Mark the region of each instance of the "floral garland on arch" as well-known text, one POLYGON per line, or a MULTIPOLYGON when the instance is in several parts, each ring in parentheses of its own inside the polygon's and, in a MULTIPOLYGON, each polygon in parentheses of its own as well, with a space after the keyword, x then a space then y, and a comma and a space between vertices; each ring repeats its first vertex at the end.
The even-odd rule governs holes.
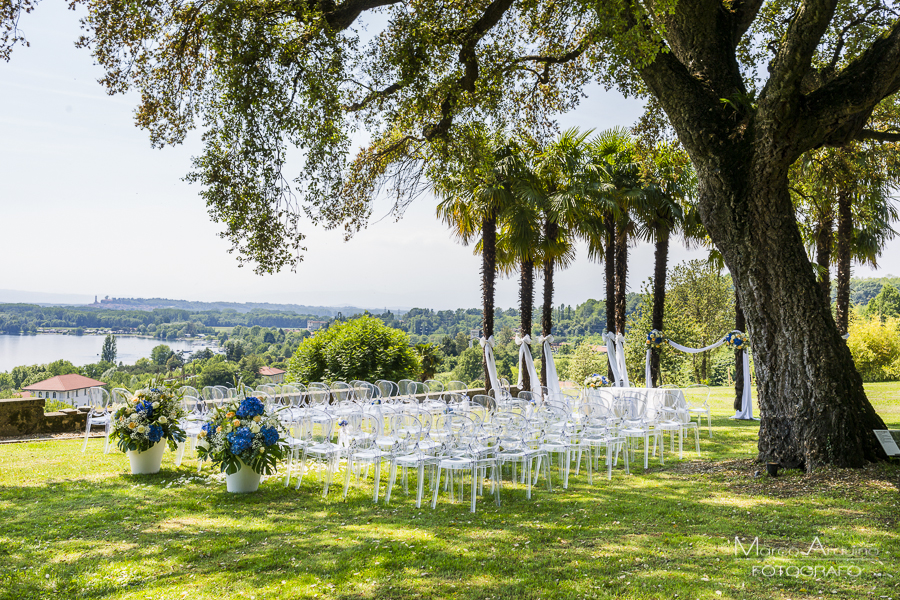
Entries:
POLYGON ((647 334, 646 344, 649 348, 658 349, 662 347, 666 342, 665 336, 662 331, 654 329, 647 334))
POLYGON ((737 350, 745 350, 749 344, 748 336, 744 333, 738 330, 734 330, 725 336, 725 344, 737 350))
POLYGON ((172 451, 176 450, 177 445, 186 439, 186 434, 178 425, 179 421, 185 414, 181 404, 182 395, 175 390, 173 386, 159 383, 153 384, 154 387, 136 392, 130 403, 119 408, 114 414, 110 438, 116 441, 117 447, 123 452, 145 452, 164 439, 172 451))
POLYGON ((198 454, 202 460, 208 459, 222 471, 229 475, 239 472, 242 462, 258 474, 271 474, 275 472, 278 461, 284 458, 284 444, 280 441, 283 436, 284 430, 276 413, 267 413, 262 401, 251 395, 240 400, 236 399, 214 410, 213 416, 208 423, 204 425, 200 435, 203 444, 198 445, 198 454))
POLYGON ((605 376, 597 374, 593 374, 584 380, 584 387, 597 388, 607 386, 611 383, 609 379, 605 376))

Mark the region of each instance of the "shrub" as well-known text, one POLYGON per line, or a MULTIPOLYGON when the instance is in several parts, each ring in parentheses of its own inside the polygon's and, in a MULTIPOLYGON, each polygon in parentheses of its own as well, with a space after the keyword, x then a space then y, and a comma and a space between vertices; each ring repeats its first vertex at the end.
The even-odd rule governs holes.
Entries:
POLYGON ((374 381, 380 379, 395 381, 406 378, 414 378, 419 372, 419 364, 414 349, 409 346, 409 337, 405 332, 387 326, 379 319, 367 316, 362 316, 342 323, 338 322, 301 343, 287 365, 292 380, 307 383, 317 381, 346 381, 357 380, 374 381))
POLYGON ((900 318, 887 318, 883 320, 877 315, 866 317, 856 315, 850 324, 849 335, 847 342, 857 369, 865 382, 876 382, 900 379, 900 318))

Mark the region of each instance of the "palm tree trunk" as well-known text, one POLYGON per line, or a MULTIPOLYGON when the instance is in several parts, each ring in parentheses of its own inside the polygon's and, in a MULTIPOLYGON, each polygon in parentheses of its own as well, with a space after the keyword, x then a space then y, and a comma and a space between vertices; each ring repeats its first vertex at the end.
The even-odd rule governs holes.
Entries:
MULTIPOLYGON (((496 268, 496 213, 492 212, 482 221, 482 283, 483 305, 482 335, 487 339, 494 334, 494 288, 496 268)), ((485 389, 490 390, 491 384, 486 361, 483 357, 483 365, 485 389)))
MULTIPOLYGON (((612 214, 607 214, 605 219, 606 231, 606 244, 604 252, 605 270, 606 298, 605 304, 606 316, 606 330, 613 334, 616 330, 615 276, 615 247, 616 227, 614 218, 612 214)), ((611 365, 608 368, 608 376, 610 380, 614 379, 611 365)))
MULTIPOLYGON (((651 316, 651 328, 662 331, 664 326, 664 320, 667 261, 669 245, 669 229, 661 228, 657 233, 657 241, 655 247, 655 262, 652 317, 651 316)), ((650 364, 652 386, 658 387, 660 379, 660 349, 652 349, 650 364)))
POLYGON ((831 288, 830 268, 832 255, 834 218, 830 211, 827 215, 823 217, 818 230, 816 238, 816 261, 820 268, 818 276, 819 285, 826 303, 830 306, 831 288))
POLYGON ((624 227, 620 227, 617 232, 615 246, 615 300, 616 310, 615 319, 616 332, 623 335, 625 331, 626 298, 627 280, 628 259, 627 234, 624 227))
MULTIPOLYGON (((544 282, 543 295, 542 318, 541 326, 543 336, 551 335, 552 329, 553 300, 554 284, 553 280, 554 272, 554 262, 548 258, 543 261, 543 272, 544 282)), ((544 223, 544 233, 545 239, 551 239, 555 238, 558 232, 558 224, 547 218, 544 223)), ((547 386, 546 358, 542 353, 541 370, 541 385, 547 386)))
MULTIPOLYGON (((522 336, 530 335, 533 321, 534 270, 534 261, 521 261, 520 290, 520 326, 522 336)), ((530 380, 530 374, 523 363, 518 366, 523 370, 522 378, 523 383, 522 390, 531 391, 532 387, 532 383, 530 380)))
POLYGON ((847 334, 849 325, 849 309, 851 266, 851 244, 853 228, 853 223, 851 207, 851 195, 847 192, 841 189, 838 194, 837 261, 836 319, 838 328, 841 334, 847 334))
MULTIPOLYGON (((743 358, 742 354, 745 350, 734 350, 735 360, 735 394, 734 407, 735 411, 740 411, 742 407, 744 381, 743 364, 743 358)), ((735 287, 735 329, 742 332, 746 333, 746 324, 744 315, 739 296, 735 287)))

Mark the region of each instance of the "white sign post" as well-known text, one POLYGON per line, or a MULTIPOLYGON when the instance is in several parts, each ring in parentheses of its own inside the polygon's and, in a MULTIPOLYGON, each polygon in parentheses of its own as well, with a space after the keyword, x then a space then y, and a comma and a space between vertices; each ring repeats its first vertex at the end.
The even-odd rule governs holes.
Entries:
POLYGON ((897 442, 900 437, 900 430, 874 430, 875 435, 885 451, 890 456, 900 456, 900 447, 897 442))

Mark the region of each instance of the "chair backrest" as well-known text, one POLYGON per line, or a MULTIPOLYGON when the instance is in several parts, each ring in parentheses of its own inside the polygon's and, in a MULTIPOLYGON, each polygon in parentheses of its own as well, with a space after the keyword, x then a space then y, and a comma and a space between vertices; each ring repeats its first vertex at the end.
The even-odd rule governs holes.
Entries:
POLYGON ((527 391, 520 391, 517 395, 518 398, 530 403, 536 403, 541 401, 541 397, 533 392, 527 391))
POLYGON ((343 427, 342 432, 342 436, 345 442, 352 445, 356 448, 361 449, 375 447, 377 438, 381 437, 383 433, 384 421, 381 415, 359 411, 345 415, 342 422, 346 423, 343 427))
POLYGON ((110 393, 104 387, 94 387, 89 389, 89 401, 93 412, 105 412, 110 403, 111 399, 110 393))
POLYGON ((692 384, 681 389, 687 404, 691 406, 708 406, 711 390, 709 386, 704 384, 692 384))
POLYGON ((468 386, 464 382, 455 380, 451 380, 445 387, 445 391, 457 392, 464 393, 464 394, 468 392, 468 386))
POLYGON ((317 409, 311 409, 303 413, 303 414, 298 420, 299 427, 295 432, 295 437, 306 443, 314 445, 320 444, 331 443, 334 437, 335 420, 324 411, 317 409))
POLYGON ((111 395, 111 401, 112 405, 118 406, 123 405, 130 404, 132 399, 133 395, 130 391, 124 388, 113 388, 111 395))
POLYGON ((634 394, 624 393, 618 401, 623 402, 624 410, 624 415, 622 418, 627 421, 635 421, 644 419, 647 412, 647 399, 645 395, 641 394, 634 394))
POLYGON ((375 385, 379 392, 381 398, 391 398, 400 395, 397 383, 385 380, 377 380, 375 385))
POLYGON ((444 391, 444 387, 443 383, 437 380, 430 379, 424 381, 423 384, 425 388, 425 393, 430 397, 440 397, 441 393, 444 391))
POLYGON ((208 401, 212 401, 218 399, 218 392, 214 386, 206 386, 201 389, 200 396, 203 400, 208 401))
POLYGON ((345 382, 339 381, 331 382, 330 388, 333 401, 338 403, 347 401, 353 399, 353 389, 351 385, 345 382))
POLYGON ((307 388, 307 402, 309 407, 322 409, 328 405, 331 393, 330 389, 326 384, 318 382, 311 382, 307 388))
POLYGON ((229 392, 229 388, 225 386, 213 386, 218 391, 219 399, 227 399, 230 397, 229 392))
POLYGON ((418 392, 415 391, 416 387, 415 385, 411 393, 409 389, 410 384, 416 384, 412 380, 406 379, 402 379, 397 382, 399 393, 401 395, 414 395, 418 392))
POLYGON ((491 396, 483 395, 474 395, 470 401, 471 405, 476 406, 480 406, 483 410, 489 414, 493 414, 497 409, 497 402, 491 396))
POLYGON ((283 405, 295 408, 301 407, 303 406, 304 394, 301 390, 302 384, 285 384, 281 386, 281 396, 283 405))
POLYGON ((184 395, 187 395, 195 397, 200 397, 200 394, 197 389, 191 386, 181 386, 178 391, 184 395))
POLYGON ((378 388, 376 388, 373 384, 363 381, 355 382, 354 389, 357 399, 366 403, 379 396, 378 388))

